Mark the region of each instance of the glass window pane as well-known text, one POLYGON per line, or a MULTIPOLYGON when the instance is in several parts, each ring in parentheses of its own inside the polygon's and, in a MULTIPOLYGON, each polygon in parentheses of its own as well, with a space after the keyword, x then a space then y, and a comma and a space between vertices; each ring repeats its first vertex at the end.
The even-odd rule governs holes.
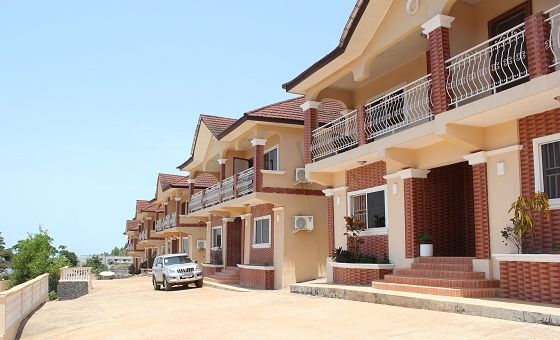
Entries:
POLYGON ((386 226, 385 219, 385 199, 384 190, 376 192, 368 193, 367 196, 367 208, 368 228, 383 228, 386 226))
POLYGON ((543 185, 542 190, 548 194, 549 198, 553 199, 556 198, 560 198, 560 141, 541 145, 541 158, 543 185))
POLYGON ((278 149, 276 148, 272 150, 271 150, 264 155, 264 169, 267 170, 279 170, 278 167, 278 149))
POLYGON ((269 236, 270 230, 269 221, 267 218, 266 220, 262 220, 262 243, 269 243, 269 236))
POLYGON ((262 242, 262 227, 261 220, 257 220, 259 221, 256 221, 256 225, 255 232, 256 232, 255 239, 255 244, 263 243, 262 242))
POLYGON ((367 195, 363 194, 361 195, 357 195, 352 197, 352 212, 351 210, 352 215, 357 222, 359 220, 365 222, 363 223, 368 223, 366 218, 367 214, 366 196, 367 195))

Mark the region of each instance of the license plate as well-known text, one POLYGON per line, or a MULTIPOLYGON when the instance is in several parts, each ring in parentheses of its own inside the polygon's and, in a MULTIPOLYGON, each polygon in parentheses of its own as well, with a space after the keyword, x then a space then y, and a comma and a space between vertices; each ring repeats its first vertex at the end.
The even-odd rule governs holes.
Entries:
POLYGON ((193 275, 191 274, 189 275, 181 276, 181 279, 188 279, 193 277, 193 275))

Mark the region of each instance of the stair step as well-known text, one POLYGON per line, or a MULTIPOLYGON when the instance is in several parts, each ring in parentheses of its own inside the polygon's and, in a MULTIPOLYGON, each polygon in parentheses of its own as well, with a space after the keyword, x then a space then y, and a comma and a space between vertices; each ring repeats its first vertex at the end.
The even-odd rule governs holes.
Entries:
POLYGON ((382 281, 375 281, 371 284, 373 288, 378 289, 396 291, 445 296, 475 298, 493 298, 498 296, 499 292, 499 288, 457 288, 435 287, 430 286, 414 285, 390 283, 382 281))
POLYGON ((460 271, 464 272, 473 270, 472 264, 455 264, 433 263, 423 263, 415 262, 411 264, 411 269, 430 270, 453 271, 460 271))
POLYGON ((211 277, 205 277, 204 280, 208 282, 223 284, 239 284, 239 279, 219 279, 211 277))
POLYGON ((482 279, 460 279, 438 278, 414 277, 408 276, 404 276, 389 274, 391 275, 385 275, 385 282, 390 283, 424 286, 442 287, 451 288, 495 288, 499 287, 499 281, 482 279))
POLYGON ((416 264, 417 263, 430 263, 451 264, 468 264, 472 265, 472 262, 474 258, 470 257, 419 257, 415 259, 416 264))
POLYGON ((484 279, 486 275, 482 272, 462 271, 439 270, 419 269, 397 268, 394 273, 395 275, 419 277, 436 278, 464 279, 484 279))

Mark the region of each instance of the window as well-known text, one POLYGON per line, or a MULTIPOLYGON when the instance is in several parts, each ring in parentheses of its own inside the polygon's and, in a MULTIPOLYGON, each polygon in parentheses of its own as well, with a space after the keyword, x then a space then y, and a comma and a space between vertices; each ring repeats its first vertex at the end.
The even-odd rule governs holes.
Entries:
POLYGON ((182 253, 190 254, 190 239, 188 238, 183 238, 182 241, 182 253))
POLYGON ((548 196, 550 200, 551 208, 560 208, 560 133, 557 134, 534 139, 533 144, 535 176, 535 191, 540 192, 545 192, 548 196))
POLYGON ((264 169, 267 170, 271 170, 278 171, 279 169, 279 157, 278 146, 276 146, 272 148, 265 152, 264 157, 264 169))
POLYGON ((262 247, 270 246, 270 232, 271 216, 266 216, 264 217, 255 218, 254 223, 254 240, 253 244, 257 246, 264 246, 262 247))
POLYGON ((349 215, 354 216, 356 220, 361 220, 366 223, 367 230, 374 231, 385 231, 387 227, 386 222, 385 186, 381 186, 379 187, 373 188, 352 193, 349 193, 349 215))
POLYGON ((181 205, 181 211, 180 215, 187 215, 187 202, 182 202, 181 205))
POLYGON ((213 227, 212 232, 212 247, 215 248, 221 248, 222 246, 222 228, 221 226, 219 227, 213 227))

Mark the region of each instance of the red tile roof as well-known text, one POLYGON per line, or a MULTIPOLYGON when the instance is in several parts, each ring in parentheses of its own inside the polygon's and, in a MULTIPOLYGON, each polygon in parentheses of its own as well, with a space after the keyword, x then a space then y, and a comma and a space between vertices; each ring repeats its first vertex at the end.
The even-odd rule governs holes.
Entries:
POLYGON ((126 227, 127 231, 138 231, 139 229, 139 225, 138 221, 134 220, 127 220, 126 223, 126 227))
POLYGON ((158 210, 156 203, 150 203, 149 205, 141 210, 141 212, 162 212, 164 211, 163 207, 160 207, 158 210))
MULTIPOLYGON (((290 99, 272 104, 248 112, 244 115, 251 117, 262 117, 282 119, 303 121, 304 117, 303 111, 300 106, 307 100, 302 96, 290 99)), ((330 100, 324 100, 319 107, 318 117, 320 123, 327 123, 339 117, 343 107, 338 102, 330 100)))
POLYGON ((200 115, 200 118, 205 124, 213 135, 217 137, 221 133, 230 126, 236 121, 236 119, 209 115, 200 115))
POLYGON ((149 202, 151 201, 145 200, 136 200, 136 211, 137 213, 141 211, 153 203, 149 202))
POLYGON ((209 187, 213 185, 218 183, 218 179, 213 175, 208 173, 200 173, 195 179, 195 186, 198 187, 209 187))

